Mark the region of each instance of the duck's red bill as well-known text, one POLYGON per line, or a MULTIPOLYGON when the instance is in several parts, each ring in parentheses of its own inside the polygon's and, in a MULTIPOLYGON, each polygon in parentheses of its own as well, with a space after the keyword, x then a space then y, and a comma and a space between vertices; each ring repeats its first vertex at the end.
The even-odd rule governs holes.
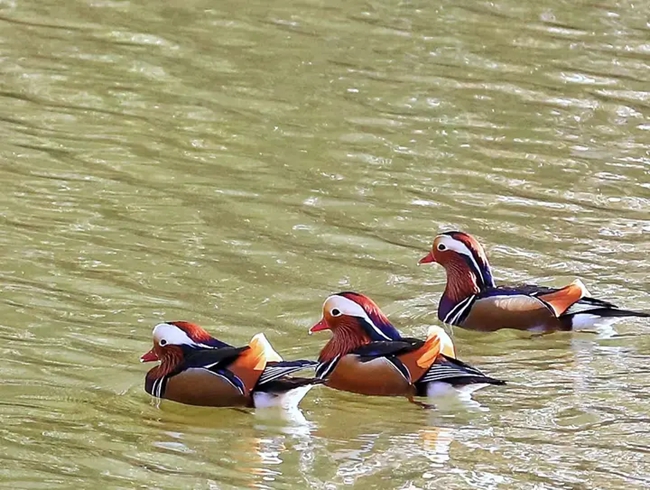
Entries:
POLYGON ((309 333, 311 334, 315 332, 321 331, 329 329, 329 327, 327 323, 323 317, 320 321, 309 329, 309 333))
POLYGON ((419 264, 432 263, 436 262, 436 260, 434 256, 432 250, 431 252, 421 259, 419 260, 419 264))
POLYGON ((160 360, 152 348, 150 351, 141 356, 140 361, 143 362, 152 362, 160 360))

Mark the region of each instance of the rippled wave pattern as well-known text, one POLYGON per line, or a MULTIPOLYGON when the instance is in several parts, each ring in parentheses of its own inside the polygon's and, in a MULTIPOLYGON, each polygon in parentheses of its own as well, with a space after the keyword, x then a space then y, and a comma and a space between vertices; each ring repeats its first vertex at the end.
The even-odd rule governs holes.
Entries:
POLYGON ((454 333, 461 358, 511 383, 477 393, 478 408, 422 411, 398 399, 365 398, 317 387, 304 400, 302 416, 203 409, 152 401, 142 388, 145 369, 137 360, 150 347, 152 326, 161 320, 192 319, 233 344, 243 344, 261 329, 286 357, 315 356, 328 336, 305 336, 327 295, 342 289, 360 290, 374 298, 405 333, 421 336, 436 319, 435 306, 444 284, 442 268, 415 266, 437 232, 459 227, 479 237, 486 245, 499 280, 560 285, 580 275, 594 295, 637 309, 648 309, 650 257, 650 162, 648 1, 591 3, 544 2, 258 2, 86 0, 25 2, 0 0, 0 156, 1 204, 2 378, 0 487, 13 488, 322 488, 481 489, 640 488, 650 485, 648 393, 649 325, 639 320, 623 321, 610 339, 583 334, 454 333))

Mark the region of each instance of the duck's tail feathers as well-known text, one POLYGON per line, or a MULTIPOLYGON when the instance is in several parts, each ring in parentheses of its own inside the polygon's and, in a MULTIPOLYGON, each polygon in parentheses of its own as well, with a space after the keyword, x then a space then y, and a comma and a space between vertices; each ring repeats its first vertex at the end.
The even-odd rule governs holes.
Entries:
POLYGON ((477 384, 486 384, 503 385, 507 382, 486 375, 478 369, 456 359, 446 356, 442 356, 444 360, 434 363, 423 377, 417 381, 419 385, 439 381, 448 383, 454 386, 458 385, 477 384))
POLYGON ((598 309, 596 310, 589 311, 589 313, 603 317, 633 317, 650 318, 650 313, 638 311, 621 309, 598 309))
POLYGON ((561 316, 570 316, 580 314, 589 314, 602 317, 609 317, 613 318, 622 317, 650 317, 650 313, 646 312, 622 309, 615 304, 603 300, 585 296, 575 303, 564 312, 561 316))
POLYGON ((297 360, 291 361, 268 362, 264 371, 260 377, 257 383, 258 386, 265 384, 270 383, 283 377, 299 371, 311 368, 315 369, 318 363, 316 361, 308 360, 297 360))
POLYGON ((570 327, 573 330, 589 330, 594 328, 607 327, 614 323, 619 319, 628 317, 650 318, 650 314, 645 312, 641 312, 630 310, 626 310, 615 308, 604 307, 602 308, 596 308, 580 312, 573 313, 569 318, 571 322, 570 327))
POLYGON ((324 383, 324 380, 313 378, 289 377, 266 383, 253 392, 253 404, 257 408, 281 407, 288 410, 296 408, 300 402, 313 386, 324 383))

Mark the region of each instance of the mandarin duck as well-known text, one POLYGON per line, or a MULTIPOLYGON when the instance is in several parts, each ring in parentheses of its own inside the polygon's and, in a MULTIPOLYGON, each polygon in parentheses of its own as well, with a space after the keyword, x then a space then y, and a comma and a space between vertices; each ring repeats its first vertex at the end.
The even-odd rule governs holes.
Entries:
POLYGON ((488 376, 457 359, 453 343, 443 329, 435 326, 430 329, 426 340, 403 337, 379 308, 370 298, 356 292, 342 292, 329 296, 324 302, 321 320, 310 329, 309 334, 324 330, 331 330, 333 336, 320 352, 316 376, 324 381, 326 385, 334 389, 368 395, 391 396, 406 396, 410 402, 426 407, 430 406, 414 400, 413 396, 435 396, 442 391, 447 392, 453 387, 460 392, 470 392, 488 384, 505 384, 505 382, 488 376))
POLYGON ((153 396, 191 405, 212 406, 240 406, 260 408, 279 406, 290 409, 295 408, 312 386, 323 382, 315 378, 290 377, 289 374, 314 366, 318 363, 307 360, 283 361, 262 333, 255 335, 247 346, 234 347, 213 337, 200 326, 187 322, 175 321, 156 325, 153 330, 153 348, 141 357, 141 362, 161 361, 159 365, 148 371, 145 380, 145 391, 153 396))
POLYGON ((622 317, 650 317, 648 313, 621 309, 609 302, 593 298, 579 279, 562 288, 554 288, 528 284, 513 286, 496 286, 486 254, 480 243, 470 235, 456 230, 438 235, 434 240, 431 251, 419 263, 438 263, 445 269, 447 277, 446 286, 438 306, 438 317, 444 323, 472 330, 493 331, 504 328, 545 332, 591 328, 599 324, 608 324, 622 317))

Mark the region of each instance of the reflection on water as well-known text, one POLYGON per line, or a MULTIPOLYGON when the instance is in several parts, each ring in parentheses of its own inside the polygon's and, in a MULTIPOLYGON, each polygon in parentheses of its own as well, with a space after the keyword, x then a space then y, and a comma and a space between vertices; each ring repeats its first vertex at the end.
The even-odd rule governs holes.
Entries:
POLYGON ((579 275, 593 294, 633 309, 648 309, 650 204, 647 104, 647 1, 603 4, 544 2, 331 2, 182 2, 46 0, 38 2, 0 1, 2 84, 0 89, 1 279, 2 416, 0 482, 9 488, 339 488, 640 488, 649 486, 646 371, 650 341, 647 323, 633 319, 619 323, 613 336, 559 333, 535 338, 515 332, 452 332, 461 358, 510 383, 475 393, 480 410, 465 406, 426 412, 399 399, 366 398, 315 387, 301 404, 303 418, 287 419, 276 413, 206 409, 154 402, 142 390, 145 370, 137 358, 150 344, 150 325, 167 319, 191 319, 227 341, 240 346, 261 330, 285 358, 315 357, 325 340, 306 336, 328 294, 348 288, 373 296, 405 334, 422 337, 436 317, 435 306, 444 285, 444 272, 415 266, 437 232, 464 228, 485 243, 498 281, 562 285, 579 275))
MULTIPOLYGON (((422 459, 423 463, 418 470, 424 479, 433 478, 429 470, 442 468, 449 460, 450 447, 454 439, 455 428, 435 426, 440 422, 437 416, 431 415, 425 425, 410 432, 403 432, 400 427, 377 431, 377 425, 361 423, 356 426, 348 427, 344 439, 332 438, 324 435, 337 431, 329 424, 336 424, 331 420, 325 420, 321 428, 312 422, 308 422, 302 414, 286 414, 279 410, 267 409, 253 412, 239 411, 244 416, 249 418, 247 426, 232 439, 227 446, 213 448, 212 454, 219 455, 219 460, 233 462, 232 484, 246 487, 263 488, 274 488, 274 483, 283 483, 286 479, 284 468, 296 465, 305 482, 319 488, 318 471, 326 466, 327 481, 344 484, 352 484, 374 475, 381 477, 415 457, 422 459)), ((200 418, 189 428, 177 431, 161 430, 151 446, 166 454, 181 454, 193 458, 206 458, 201 445, 187 441, 189 433, 211 427, 210 421, 200 418)))

